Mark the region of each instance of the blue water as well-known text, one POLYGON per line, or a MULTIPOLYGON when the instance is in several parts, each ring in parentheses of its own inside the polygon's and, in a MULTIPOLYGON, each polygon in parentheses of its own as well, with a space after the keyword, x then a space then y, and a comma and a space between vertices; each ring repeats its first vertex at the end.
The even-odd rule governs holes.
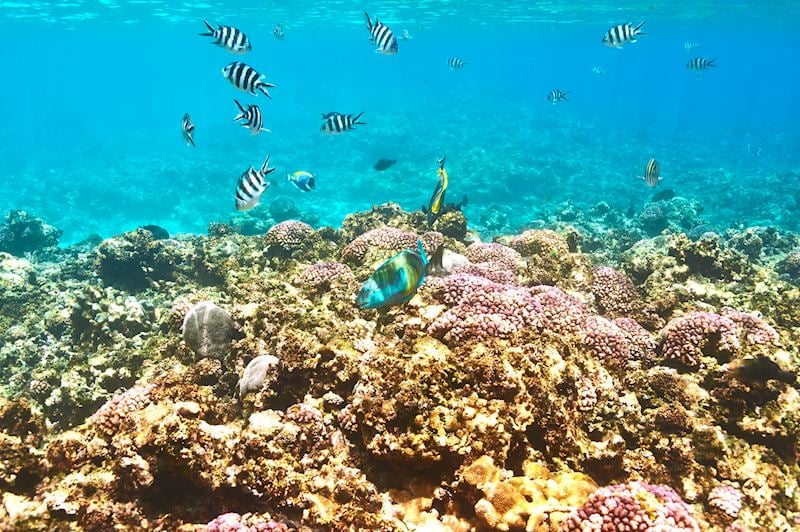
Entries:
POLYGON ((279 178, 248 217, 270 219, 270 205, 281 197, 294 203, 301 218, 318 225, 339 225, 346 214, 391 200, 413 210, 426 203, 436 183, 436 157, 447 153, 450 202, 468 194, 467 218, 480 230, 481 219, 498 209, 510 214, 507 231, 532 222, 566 200, 584 209, 603 201, 621 209, 640 208, 654 192, 637 179, 650 156, 660 160, 665 187, 704 205, 703 218, 721 227, 738 222, 800 229, 798 182, 800 175, 800 65, 798 61, 800 9, 791 3, 721 2, 611 3, 571 8, 568 2, 372 2, 362 6, 341 2, 285 2, 267 9, 260 3, 142 3, 77 1, 55 7, 44 3, 0 3, 2 85, 0 143, 0 211, 26 209, 65 231, 64 245, 96 232, 105 237, 153 222, 173 232, 204 233, 209 222, 241 219, 232 205, 237 176, 270 153, 276 174, 303 169, 318 175, 316 191, 304 194, 279 178), (220 69, 235 59, 253 65, 276 85, 272 100, 252 97, 230 86, 220 69), (413 36, 394 57, 374 53, 363 23, 363 7, 398 33, 407 28, 413 36), (241 27, 253 41, 253 52, 237 57, 196 34, 205 30, 201 19, 241 27), (601 45, 602 34, 614 23, 647 20, 644 37, 618 51, 601 45), (261 105, 270 132, 255 136, 234 123, 234 98, 261 105), (320 112, 364 113, 365 125, 335 138, 320 134, 320 112), (684 67, 695 55, 717 58, 718 67, 699 77, 684 67), (188 111, 196 122, 196 149, 185 146, 179 122, 188 111), (553 87, 569 91, 570 102, 554 106, 544 98, 553 87), (399 160, 388 172, 377 172, 371 166, 383 157, 399 160), (455 55, 469 63, 463 71, 450 71, 445 61, 455 55), (287 27, 285 41, 275 40, 270 29, 280 21, 287 27), (686 40, 702 43, 691 53, 682 48, 686 40), (762 155, 753 157, 747 144, 762 147, 762 155), (600 65, 608 74, 601 78, 591 72, 600 65))

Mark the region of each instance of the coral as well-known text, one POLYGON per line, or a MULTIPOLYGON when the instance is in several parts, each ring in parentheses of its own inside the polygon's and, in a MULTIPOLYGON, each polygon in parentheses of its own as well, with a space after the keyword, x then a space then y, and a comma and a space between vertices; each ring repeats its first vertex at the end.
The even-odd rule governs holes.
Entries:
POLYGON ((270 519, 263 519, 251 514, 241 515, 237 513, 230 512, 220 515, 207 524, 206 532, 288 532, 289 528, 285 524, 274 521, 270 519))
POLYGON ((482 277, 497 283, 506 284, 513 284, 515 280, 514 270, 509 270, 506 263, 494 261, 490 262, 485 262, 477 264, 470 263, 452 266, 447 272, 451 274, 464 274, 482 277))
POLYGON ((116 395, 107 402, 90 417, 89 423, 95 427, 99 433, 105 436, 112 436, 124 428, 129 421, 129 416, 135 412, 141 410, 151 402, 151 393, 155 386, 151 384, 147 385, 137 385, 116 395))
POLYGON ((714 356, 720 359, 727 359, 737 352, 740 347, 736 324, 733 320, 717 314, 706 312, 692 312, 683 317, 672 319, 661 332, 661 354, 665 359, 678 361, 688 366, 698 366, 703 355, 714 356))
POLYGON ((474 243, 466 248, 465 255, 468 260, 473 263, 494 263, 506 270, 513 272, 522 264, 522 258, 520 254, 513 249, 503 245, 495 243, 474 243))
POLYGON ((18 210, 11 210, 5 214, 5 222, 0 228, 0 252, 6 252, 18 256, 24 253, 56 247, 63 232, 24 211, 18 210))
POLYGON ((655 362, 655 353, 658 343, 656 339, 650 332, 637 322, 630 318, 621 317, 613 320, 613 324, 617 326, 626 337, 632 359, 644 362, 649 365, 655 362))
POLYGON ((582 328, 582 336, 581 343, 589 352, 591 356, 601 361, 606 368, 620 373, 626 368, 631 357, 630 349, 626 334, 612 322, 605 318, 597 316, 591 316, 584 321, 582 328))
POLYGON ((286 220, 273 225, 267 232, 265 236, 266 243, 270 246, 274 246, 284 252, 290 252, 303 247, 308 244, 311 238, 315 233, 313 228, 306 223, 294 220, 286 220))
POLYGON ((735 520, 738 516, 742 508, 742 500, 743 496, 740 490, 733 486, 728 484, 722 484, 713 488, 708 495, 708 505, 714 510, 722 514, 731 520, 735 520))
POLYGON ((136 230, 104 241, 95 249, 95 269, 99 277, 108 285, 127 290, 138 291, 152 286, 159 281, 174 279, 179 264, 185 263, 175 255, 175 249, 169 241, 157 240, 150 231, 143 229, 136 230))
POLYGON ((437 231, 448 237, 458 240, 462 240, 466 237, 467 231, 467 221, 465 215, 459 210, 444 213, 438 219, 435 226, 437 231))
POLYGON ((345 284, 350 284, 356 280, 351 270, 347 265, 337 262, 320 262, 312 265, 306 268, 298 277, 299 284, 315 289, 323 289, 330 286, 331 282, 341 282, 345 284))
POLYGON ((573 335, 580 334, 585 321, 591 314, 589 308, 582 302, 559 289, 550 287, 539 287, 531 290, 535 293, 533 299, 541 310, 542 326, 544 330, 559 335, 573 335))
POLYGON ((759 345, 776 347, 780 344, 780 336, 777 331, 760 317, 754 314, 738 311, 729 307, 721 309, 721 315, 731 320, 735 323, 740 334, 740 338, 744 344, 754 346, 759 345))
POLYGON ((626 484, 619 484, 600 488, 592 494, 582 507, 573 511, 566 519, 560 528, 564 531, 581 530, 646 530, 679 531, 699 531, 700 527, 687 504, 668 486, 654 485, 638 482, 633 482, 626 484))
POLYGON ((419 237, 415 233, 391 227, 384 227, 371 230, 357 237, 343 248, 341 254, 343 260, 349 262, 370 263, 385 259, 405 249, 415 249, 417 240, 421 239, 426 253, 430 258, 433 254, 443 243, 442 234, 437 232, 428 232, 419 237))
POLYGON ((592 270, 591 285, 591 290, 595 298, 596 304, 600 313, 614 317, 623 316, 630 316, 639 310, 641 305, 638 294, 631 280, 626 276, 613 268, 602 266, 592 270))
POLYGON ((235 325, 231 316, 228 312, 209 301, 204 301, 197 304, 187 313, 183 323, 182 332, 184 340, 189 347, 200 357, 222 358, 228 353, 235 331, 235 325))
POLYGON ((570 252, 569 247, 565 239, 553 230, 527 230, 522 233, 513 237, 510 242, 510 246, 521 254, 525 258, 536 256, 553 256, 566 255, 570 252))
POLYGON ((132 295, 127 295, 111 287, 103 289, 90 285, 83 291, 77 294, 70 315, 74 342, 97 347, 102 344, 113 346, 117 343, 120 337, 132 338, 151 329, 155 318, 154 306, 148 301, 139 299, 132 295))
POLYGON ((260 390, 264 385, 268 386, 276 380, 279 363, 279 359, 271 355, 260 355, 251 360, 245 368, 242 376, 239 382, 239 396, 243 398, 249 393, 260 390))

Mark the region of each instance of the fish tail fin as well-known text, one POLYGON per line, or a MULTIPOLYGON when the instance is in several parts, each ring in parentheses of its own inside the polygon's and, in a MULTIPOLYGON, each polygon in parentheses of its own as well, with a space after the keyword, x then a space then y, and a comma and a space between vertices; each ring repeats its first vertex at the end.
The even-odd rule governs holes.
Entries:
POLYGON ((468 197, 465 193, 460 203, 460 207, 464 207, 468 205, 468 197))
POLYGON ((369 31, 371 32, 373 27, 373 25, 369 15, 368 16, 368 12, 364 11, 366 26, 369 31))
POLYGON ((206 33, 201 33, 198 35, 203 36, 214 36, 214 34, 216 30, 212 24, 205 20, 203 20, 203 21, 209 31, 206 33))
POLYGON ((646 21, 643 21, 636 26, 635 25, 634 32, 639 34, 640 35, 644 35, 644 32, 641 31, 641 28, 645 25, 646 21))
POLYGON ((189 137, 185 140, 187 140, 187 143, 193 147, 196 147, 195 141, 190 137, 189 137))
POLYGON ((713 58, 708 61, 708 66, 710 67, 714 67, 717 65, 715 64, 716 58, 713 58))
POLYGON ((359 121, 360 117, 365 113, 361 112, 360 111, 353 119, 353 125, 358 124, 362 125, 366 125, 366 123, 361 121, 359 121))
POLYGON ((270 154, 267 154, 266 158, 264 162, 261 167, 260 171, 262 174, 266 172, 267 171, 270 159, 270 154))
POLYGON ((271 88, 275 87, 275 85, 264 82, 260 82, 258 86, 258 90, 264 94, 267 98, 271 99, 271 95, 269 93, 268 89, 271 88))

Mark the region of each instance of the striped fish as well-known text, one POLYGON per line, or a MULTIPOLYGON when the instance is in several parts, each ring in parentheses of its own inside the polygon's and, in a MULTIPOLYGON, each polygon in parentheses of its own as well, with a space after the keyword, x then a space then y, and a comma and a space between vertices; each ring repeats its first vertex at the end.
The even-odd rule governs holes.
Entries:
POLYGON ((418 287, 424 282, 428 260, 420 240, 417 240, 417 251, 405 250, 395 255, 380 265, 363 285, 357 297, 357 303, 360 309, 374 309, 401 304, 410 300, 416 294, 418 287))
POLYGON ((278 23, 274 27, 272 32, 276 39, 281 40, 283 40, 285 35, 284 30, 282 24, 278 23))
POLYGON ((684 42, 683 47, 686 51, 690 51, 694 49, 699 47, 701 45, 698 43, 693 42, 689 41, 685 41, 687 42, 684 42))
POLYGON ((366 25, 371 35, 371 40, 377 47, 376 52, 388 55, 394 54, 398 52, 398 42, 395 36, 388 26, 382 23, 377 19, 373 22, 367 12, 365 12, 366 25))
POLYGON ((445 200, 445 195, 448 184, 448 175, 445 169, 446 155, 443 156, 443 157, 437 161, 439 166, 437 174, 438 180, 437 185, 431 198, 426 213, 428 227, 431 227, 433 223, 440 214, 445 200))
POLYGON ((241 175, 237 183, 235 198, 235 206, 238 211, 243 211, 248 210, 254 207, 258 204, 262 194, 268 188, 269 183, 265 181, 266 176, 275 171, 275 168, 268 168, 270 156, 268 154, 265 161, 259 170, 255 170, 252 166, 241 175))
POLYGON ((603 67, 599 66, 596 66, 592 68, 592 72, 597 75, 601 77, 603 77, 607 74, 603 67))
POLYGON ((355 125, 365 125, 367 124, 358 120, 363 114, 363 112, 356 115, 345 115, 335 112, 325 114, 322 114, 323 123, 320 129, 323 133, 334 135, 353 129, 355 125))
POLYGON ((716 66, 714 63, 716 59, 709 59, 700 57, 696 57, 689 61, 686 66, 688 69, 696 71, 703 71, 716 66))
POLYGON ((270 99, 271 97, 267 89, 275 86, 264 81, 264 75, 260 74, 253 68, 241 62, 233 62, 223 68, 222 72, 224 77, 235 87, 257 97, 257 90, 261 92, 270 99))
POLYGON ((654 187, 661 181, 660 174, 660 167, 657 161, 652 157, 648 162, 646 166, 644 174, 642 177, 646 183, 650 187, 654 187))
POLYGON ((234 99, 235 103, 240 110, 240 114, 235 117, 233 121, 243 121, 242 126, 249 129, 252 134, 256 135, 263 131, 270 132, 270 130, 263 128, 263 117, 260 109, 257 105, 249 104, 246 109, 241 103, 234 99))
POLYGON ((228 26, 217 25, 216 27, 204 20, 209 32, 198 35, 213 37, 214 39, 213 43, 230 51, 236 54, 243 54, 252 50, 251 44, 247 36, 239 29, 228 26))
POLYGON ((451 70, 455 70, 464 68, 467 65, 464 61, 457 57, 450 57, 447 62, 447 63, 451 70))
POLYGON ((190 115, 187 112, 183 117, 181 122, 182 132, 183 137, 187 144, 193 147, 195 146, 195 143, 193 137, 195 126, 190 115))
POLYGON ((569 101, 567 96, 569 91, 563 91, 559 89, 553 89, 547 96, 547 100, 554 104, 554 105, 558 103, 565 102, 569 101))
POLYGON ((622 48, 622 44, 633 43, 637 42, 636 36, 645 34, 640 30, 645 23, 644 21, 634 27, 631 23, 629 23, 616 25, 610 28, 603 37, 602 42, 609 47, 622 48))

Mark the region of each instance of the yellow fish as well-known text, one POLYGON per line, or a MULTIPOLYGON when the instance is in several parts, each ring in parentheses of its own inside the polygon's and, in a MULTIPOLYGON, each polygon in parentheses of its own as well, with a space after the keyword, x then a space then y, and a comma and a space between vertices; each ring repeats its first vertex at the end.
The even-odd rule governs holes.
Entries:
POLYGON ((430 200, 427 212, 427 223, 429 228, 438 216, 444 203, 445 194, 448 184, 448 176, 445 168, 446 156, 444 156, 438 161, 439 167, 437 174, 438 180, 437 186, 430 200))

